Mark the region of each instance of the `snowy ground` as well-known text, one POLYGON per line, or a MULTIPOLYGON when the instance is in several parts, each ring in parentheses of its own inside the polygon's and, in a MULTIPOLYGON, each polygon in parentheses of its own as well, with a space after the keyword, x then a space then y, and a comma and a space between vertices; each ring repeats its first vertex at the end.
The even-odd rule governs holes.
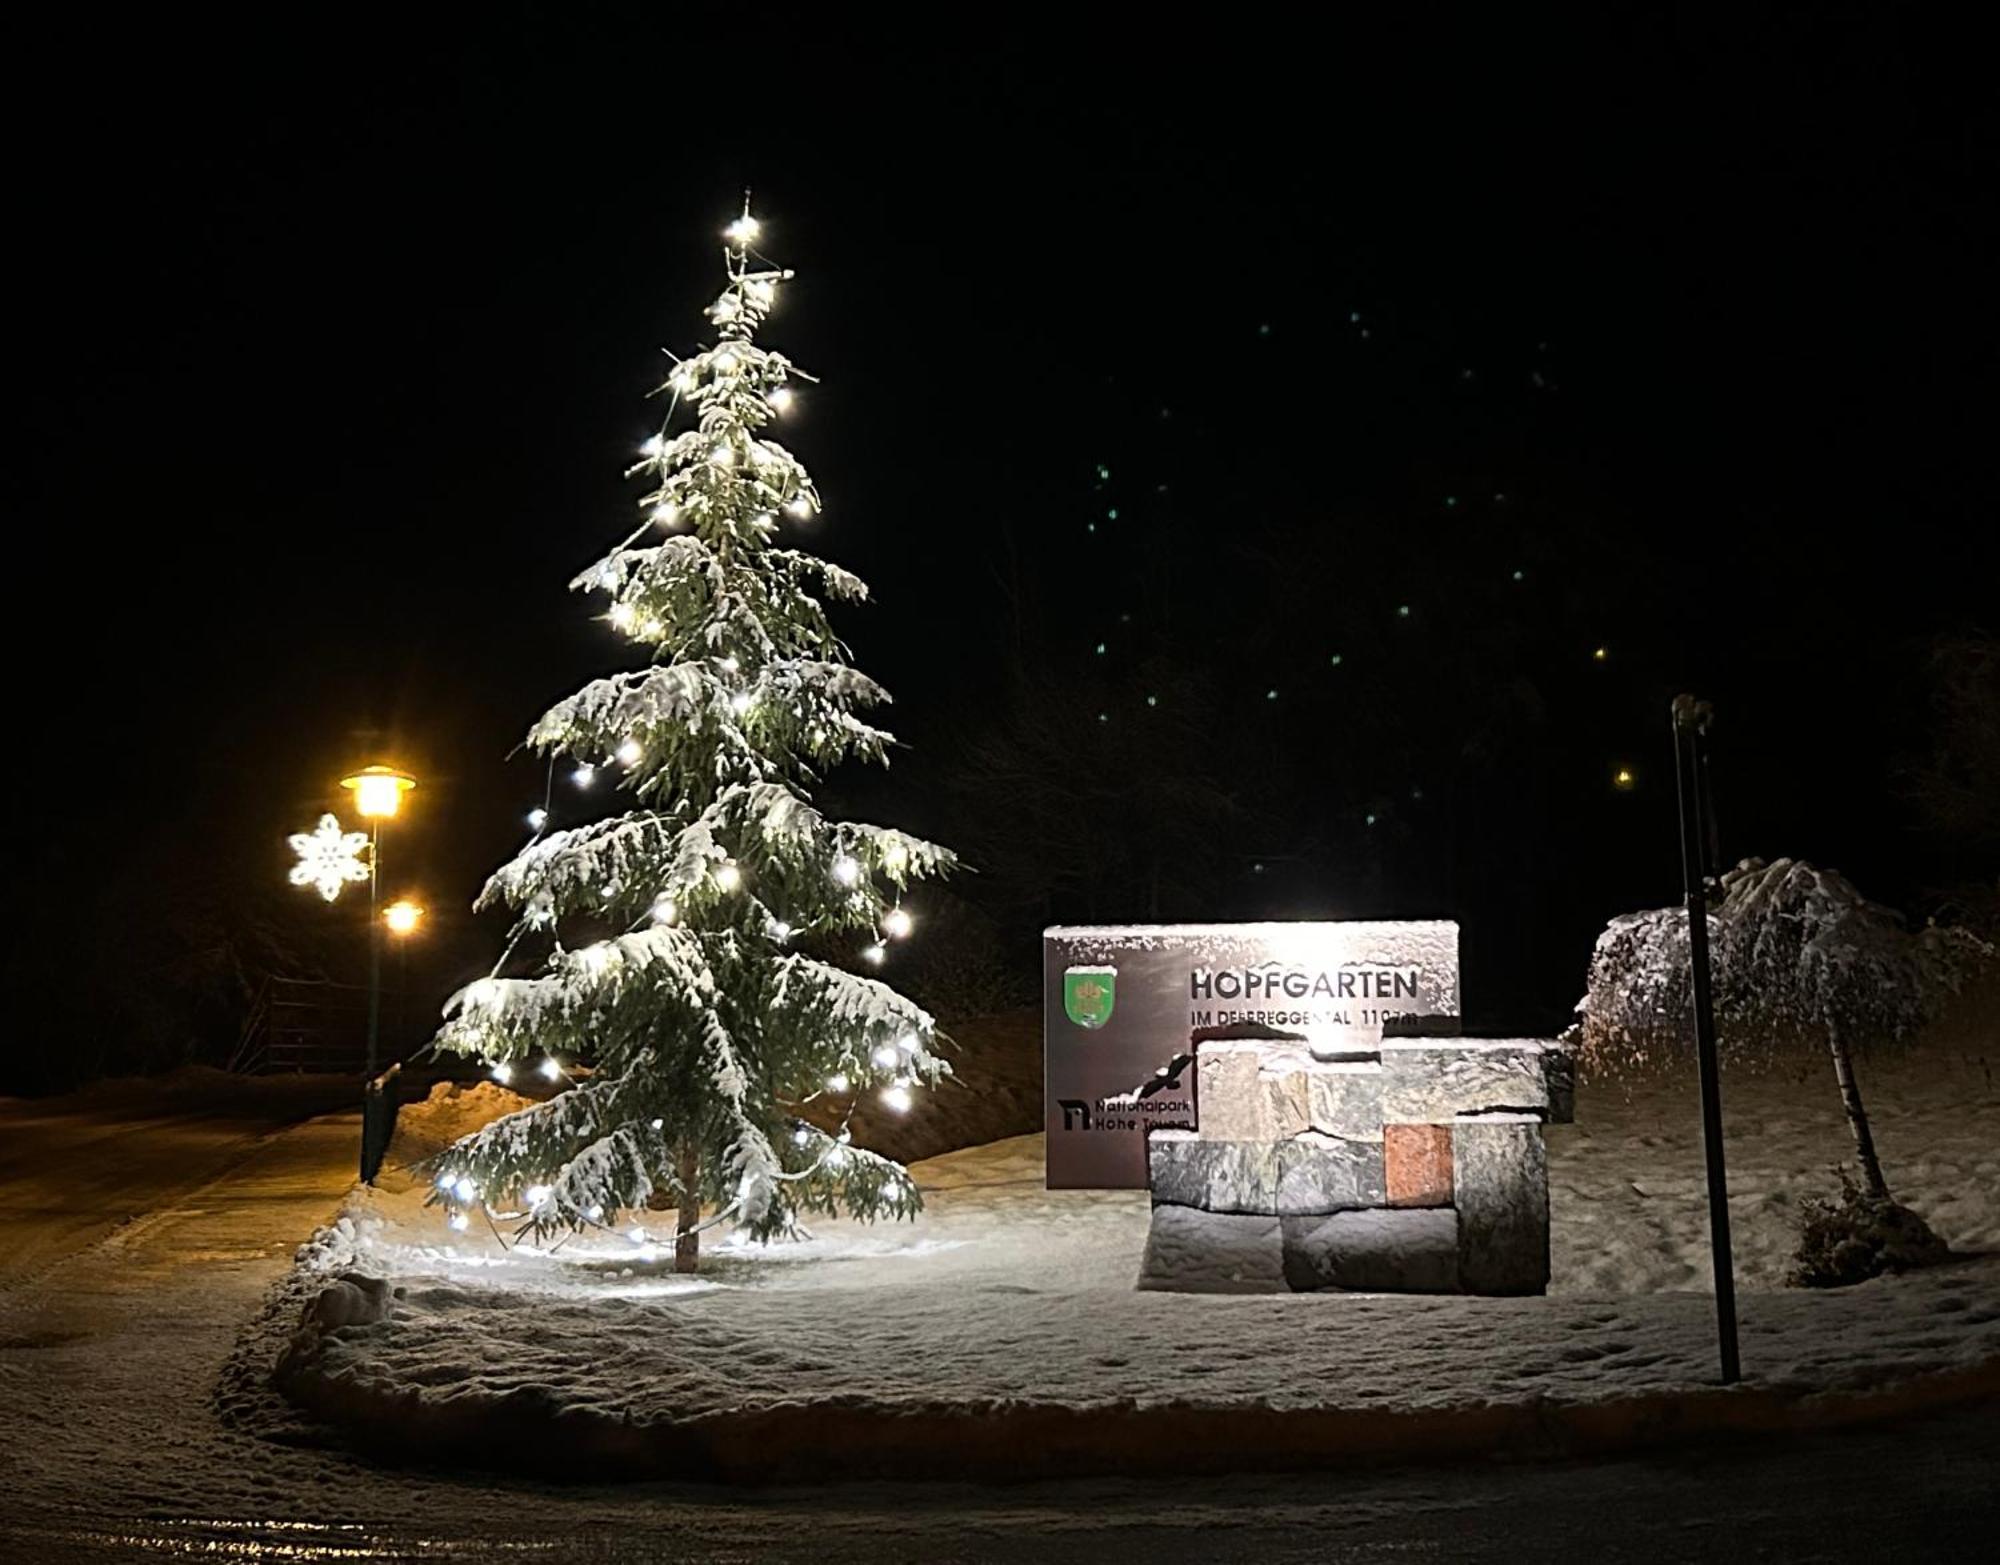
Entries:
MULTIPOLYGON (((1877 1066, 1869 1076, 1879 1144, 1897 1191, 1970 1258, 1940 1270, 1831 1294, 1779 1289, 1798 1197, 1825 1189, 1847 1146, 1835 1094, 1818 1072, 1728 1083, 1729 1148, 1748 1390, 1719 1398, 1706 1392, 1714 1364, 1696 1104, 1686 1080, 1584 1091, 1576 1125, 1552 1130, 1553 1297, 1543 1300, 1330 1296, 1200 1298, 1133 1291, 1148 1209, 1144 1193, 1045 1192, 1039 1137, 1020 1137, 919 1164, 928 1210, 914 1225, 821 1224, 810 1241, 777 1247, 710 1245, 701 1278, 675 1277, 658 1245, 621 1238, 572 1241, 553 1255, 504 1248, 493 1235, 450 1235, 407 1179, 350 1200, 343 1227, 312 1246, 284 1310, 295 1311, 313 1284, 347 1268, 389 1277, 402 1290, 389 1321, 330 1333, 289 1383, 295 1397, 374 1444, 504 1463, 561 1429, 546 1461, 594 1472, 707 1469, 741 1475, 895 1472, 989 1461, 1013 1472, 1125 1467, 1190 1440, 1226 1439, 1229 1451, 1183 1458, 1192 1467, 1296 1451, 1433 1450, 1538 1432, 1553 1449, 1652 1437, 1670 1422, 1784 1428, 1815 1416, 1800 1398, 1911 1384, 1992 1389, 2000 1344, 2000 1095, 1979 1061, 1877 1066), (1237 1416, 1266 1409, 1289 1415, 1288 1427, 1238 1428, 1237 1416)), ((406 1110, 413 1153, 433 1112, 466 1117, 466 1104, 406 1110)))
MULTIPOLYGON (((241 1333, 273 1282, 288 1284, 290 1252, 349 1189, 358 1126, 354 1115, 246 1130, 240 1104, 203 1105, 189 1098, 163 1118, 150 1096, 117 1116, 102 1103, 0 1104, 0 1152, 42 1192, 0 1207, 0 1251, 36 1244, 34 1275, 0 1274, 0 1558, 48 1565, 145 1557, 313 1560, 772 1560, 820 1565, 984 1559, 1086 1565, 1117 1557, 1237 1562, 1505 1560, 1569 1551, 1602 1558, 1964 1559, 1984 1548, 1999 1522, 2000 1423, 1986 1407, 1887 1426, 1582 1464, 1428 1463, 1420 1468, 1205 1478, 1174 1469, 1158 1477, 1005 1485, 863 1483, 747 1492, 679 1483, 546 1483, 541 1445, 527 1448, 499 1475, 379 1463, 283 1423, 281 1406, 249 1396, 249 1366, 231 1355, 272 1345, 241 1333)), ((1915 1152, 1914 1125, 1890 1142, 1892 1158, 1915 1152)), ((1597 1100, 1587 1128, 1596 1135, 1611 1105, 1597 1100)))

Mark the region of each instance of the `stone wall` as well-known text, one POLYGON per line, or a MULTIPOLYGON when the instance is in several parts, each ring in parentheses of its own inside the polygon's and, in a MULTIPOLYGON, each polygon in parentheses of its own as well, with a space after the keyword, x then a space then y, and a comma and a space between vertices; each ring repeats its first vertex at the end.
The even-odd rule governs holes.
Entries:
POLYGON ((1482 1040, 1455 1038, 1385 1038, 1378 1046, 1323 1059, 1295 1040, 1203 1040, 1195 1050, 1196 1130, 1154 1130, 1147 1143, 1154 1213, 1140 1287, 1194 1291, 1368 1290, 1515 1294, 1544 1292, 1548 1278, 1548 1206, 1543 1124, 1571 1119, 1573 1094, 1572 1062, 1557 1045, 1533 1039, 1482 1040))

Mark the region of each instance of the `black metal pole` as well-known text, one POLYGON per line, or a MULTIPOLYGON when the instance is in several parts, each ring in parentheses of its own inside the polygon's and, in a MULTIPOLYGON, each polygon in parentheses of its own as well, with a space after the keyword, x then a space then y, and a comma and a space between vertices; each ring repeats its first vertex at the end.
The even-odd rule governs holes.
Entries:
POLYGON ((1712 850, 1704 805, 1707 731, 1713 708, 1683 693, 1672 704, 1683 875, 1700 1090, 1721 1379, 1726 1385, 1740 1380, 1740 1369, 1732 1253, 1723 1142, 1716 1038, 1710 978, 1705 864, 1712 850))
POLYGON ((369 1003, 366 1048, 366 1078, 372 1080, 377 1072, 381 982, 380 941, 380 919, 377 905, 379 888, 380 819, 374 823, 371 847, 368 948, 369 952, 369 1003))

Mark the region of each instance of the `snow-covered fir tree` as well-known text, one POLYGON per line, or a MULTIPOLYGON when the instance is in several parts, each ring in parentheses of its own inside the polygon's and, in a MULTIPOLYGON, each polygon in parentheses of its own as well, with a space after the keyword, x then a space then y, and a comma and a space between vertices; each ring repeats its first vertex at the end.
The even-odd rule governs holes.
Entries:
POLYGON ((494 1122, 438 1159, 436 1196, 459 1228, 483 1213, 534 1238, 586 1229, 642 1230, 649 1208, 677 1207, 675 1266, 693 1269, 702 1227, 730 1220, 760 1240, 790 1231, 801 1213, 842 1211, 867 1218, 913 1214, 919 1194, 901 1166, 852 1145, 844 1126, 859 1096, 874 1092, 895 1110, 947 1072, 933 1018, 878 979, 847 971, 828 958, 847 949, 876 967, 912 924, 900 901, 908 884, 949 868, 950 852, 894 829, 828 818, 810 796, 827 768, 852 757, 886 764, 891 735, 857 715, 889 697, 850 663, 823 605, 866 596, 859 578, 781 539, 812 524, 821 500, 803 465, 763 431, 790 405, 795 366, 754 339, 789 273, 764 262, 748 205, 725 232, 726 285, 707 313, 716 341, 676 365, 662 388, 669 411, 632 472, 648 479, 642 526, 571 584, 609 599, 605 619, 643 654, 643 666, 595 680, 544 714, 527 739, 580 782, 615 779, 637 808, 575 829, 546 829, 491 877, 475 905, 513 910, 515 939, 550 948, 534 976, 482 978, 452 998, 435 1047, 492 1062, 497 1076, 538 1067, 575 1078, 556 1098, 494 1122))

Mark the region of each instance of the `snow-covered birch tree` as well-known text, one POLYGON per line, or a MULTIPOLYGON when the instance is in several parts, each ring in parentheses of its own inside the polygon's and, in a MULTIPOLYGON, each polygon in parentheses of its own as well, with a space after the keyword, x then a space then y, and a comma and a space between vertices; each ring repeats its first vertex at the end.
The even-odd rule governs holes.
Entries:
POLYGON ((830 957, 855 948, 876 967, 912 924, 900 901, 906 887, 953 864, 949 851, 887 827, 832 819, 813 804, 812 789, 831 766, 850 758, 886 764, 891 735, 861 715, 889 697, 854 666, 829 623, 826 604, 865 598, 862 581, 784 539, 813 525, 821 500, 803 465, 765 430, 786 411, 801 371, 755 338, 790 273, 765 262, 749 207, 725 232, 726 283, 707 311, 714 342, 676 364, 661 389, 668 411, 630 475, 646 480, 641 526, 571 584, 606 600, 604 619, 633 646, 639 666, 595 680, 553 707, 529 730, 528 746, 574 768, 573 779, 614 781, 634 807, 609 819, 539 834, 489 879, 476 905, 512 910, 516 937, 549 950, 533 976, 482 978, 452 997, 434 1047, 490 1061, 497 1075, 538 1067, 575 1076, 570 1089, 468 1136, 437 1160, 437 1197, 461 1228, 483 1212, 536 1238, 578 1229, 642 1227, 648 1207, 677 1206, 675 1267, 693 1270, 706 1223, 731 1219, 758 1239, 788 1232, 802 1212, 902 1217, 919 1207, 917 1189, 899 1165, 851 1145, 844 1126, 859 1095, 876 1092, 893 1109, 946 1073, 934 1019, 878 979, 843 969, 830 957))

